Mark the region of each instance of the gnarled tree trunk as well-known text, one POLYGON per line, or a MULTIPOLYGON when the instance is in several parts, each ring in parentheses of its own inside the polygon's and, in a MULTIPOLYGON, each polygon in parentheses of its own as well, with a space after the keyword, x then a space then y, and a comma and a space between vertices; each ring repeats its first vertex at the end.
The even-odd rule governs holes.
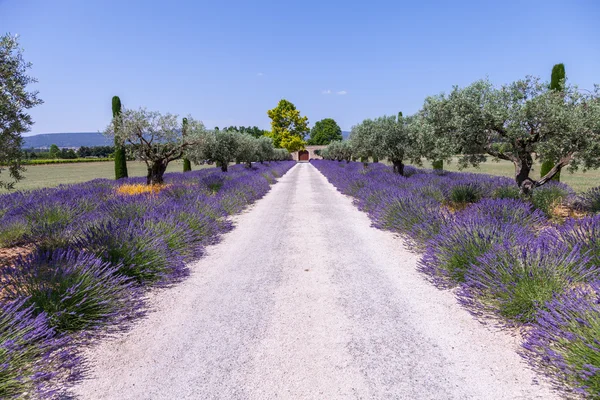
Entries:
POLYGON ((402 161, 394 160, 392 161, 393 167, 393 172, 397 174, 403 175, 404 169, 404 163, 403 165, 402 161))
POLYGON ((168 163, 163 160, 159 161, 154 161, 151 166, 147 170, 147 185, 162 184, 163 182, 163 176, 166 170, 168 163))

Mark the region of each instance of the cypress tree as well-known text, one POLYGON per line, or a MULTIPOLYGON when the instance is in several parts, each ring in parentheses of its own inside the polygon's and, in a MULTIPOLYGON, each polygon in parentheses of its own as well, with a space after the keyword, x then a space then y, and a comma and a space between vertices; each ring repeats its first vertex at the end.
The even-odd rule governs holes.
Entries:
MULTIPOLYGON (((550 85, 551 90, 559 91, 563 91, 566 74, 564 64, 560 63, 561 64, 555 64, 552 69, 550 85)), ((542 163, 540 173, 541 177, 545 176, 554 166, 554 161, 550 160, 547 160, 542 163)), ((560 171, 553 178, 553 180, 560 181, 560 171)))
MULTIPOLYGON (((185 157, 183 159, 183 172, 188 172, 192 170, 191 167, 191 163, 189 159, 185 157)), ((187 133, 187 128, 188 122, 187 118, 183 118, 182 125, 182 136, 185 137, 187 133)))
MULTIPOLYGON (((124 144, 122 140, 115 136, 114 144, 115 148, 115 179, 127 178, 128 174, 126 162, 126 157, 124 144)), ((113 119, 121 114, 121 102, 119 96, 114 96, 112 99, 112 105, 113 119)))

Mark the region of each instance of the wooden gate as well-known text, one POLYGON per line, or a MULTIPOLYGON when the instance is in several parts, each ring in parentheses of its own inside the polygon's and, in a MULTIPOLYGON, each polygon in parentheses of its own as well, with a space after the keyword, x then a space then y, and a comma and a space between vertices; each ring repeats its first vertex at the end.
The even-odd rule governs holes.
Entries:
POLYGON ((300 152, 299 150, 299 155, 298 157, 299 161, 308 161, 309 159, 309 152, 306 150, 301 150, 300 152))

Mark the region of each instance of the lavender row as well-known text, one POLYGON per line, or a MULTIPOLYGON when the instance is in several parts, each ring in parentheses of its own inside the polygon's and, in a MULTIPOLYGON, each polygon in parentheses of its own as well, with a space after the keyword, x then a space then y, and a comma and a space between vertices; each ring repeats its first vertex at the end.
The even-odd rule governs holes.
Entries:
POLYGON ((148 287, 172 285, 188 275, 187 263, 202 256, 205 246, 217 242, 221 234, 233 228, 227 217, 238 212, 266 194, 273 182, 295 164, 291 161, 254 164, 251 169, 240 166, 233 167, 226 173, 213 169, 165 175, 165 185, 155 192, 128 195, 126 189, 144 181, 140 177, 116 181, 96 180, 85 183, 0 196, 0 248, 20 248, 28 254, 0 263, 0 398, 29 397, 52 397, 58 394, 57 389, 79 379, 84 368, 76 347, 107 332, 122 330, 144 312, 144 292, 148 287))
MULTIPOLYGON (((550 375, 558 388, 592 397, 600 396, 600 214, 591 213, 578 219, 571 218, 558 222, 552 215, 552 207, 560 200, 576 204, 582 201, 565 185, 552 183, 537 189, 532 199, 522 199, 510 179, 477 174, 444 172, 440 173, 408 167, 404 177, 393 173, 391 168, 379 163, 370 164, 366 169, 363 164, 319 160, 311 162, 343 193, 352 196, 357 206, 369 214, 377 227, 400 233, 412 249, 421 253, 419 268, 439 288, 455 288, 460 302, 478 317, 497 321, 505 325, 526 327, 522 354, 533 366, 550 375)), ((583 201, 593 199, 594 190, 583 201)))

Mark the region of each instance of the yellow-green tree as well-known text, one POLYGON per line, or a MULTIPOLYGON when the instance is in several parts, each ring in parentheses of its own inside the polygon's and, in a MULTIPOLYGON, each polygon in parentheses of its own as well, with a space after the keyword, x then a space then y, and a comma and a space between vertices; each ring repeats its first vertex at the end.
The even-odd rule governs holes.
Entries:
POLYGON ((273 140, 275 147, 284 148, 291 152, 293 152, 304 149, 305 144, 304 138, 309 131, 308 126, 308 118, 301 116, 299 110, 297 110, 294 104, 282 98, 274 109, 268 110, 268 115, 271 119, 271 131, 269 135, 273 140))

